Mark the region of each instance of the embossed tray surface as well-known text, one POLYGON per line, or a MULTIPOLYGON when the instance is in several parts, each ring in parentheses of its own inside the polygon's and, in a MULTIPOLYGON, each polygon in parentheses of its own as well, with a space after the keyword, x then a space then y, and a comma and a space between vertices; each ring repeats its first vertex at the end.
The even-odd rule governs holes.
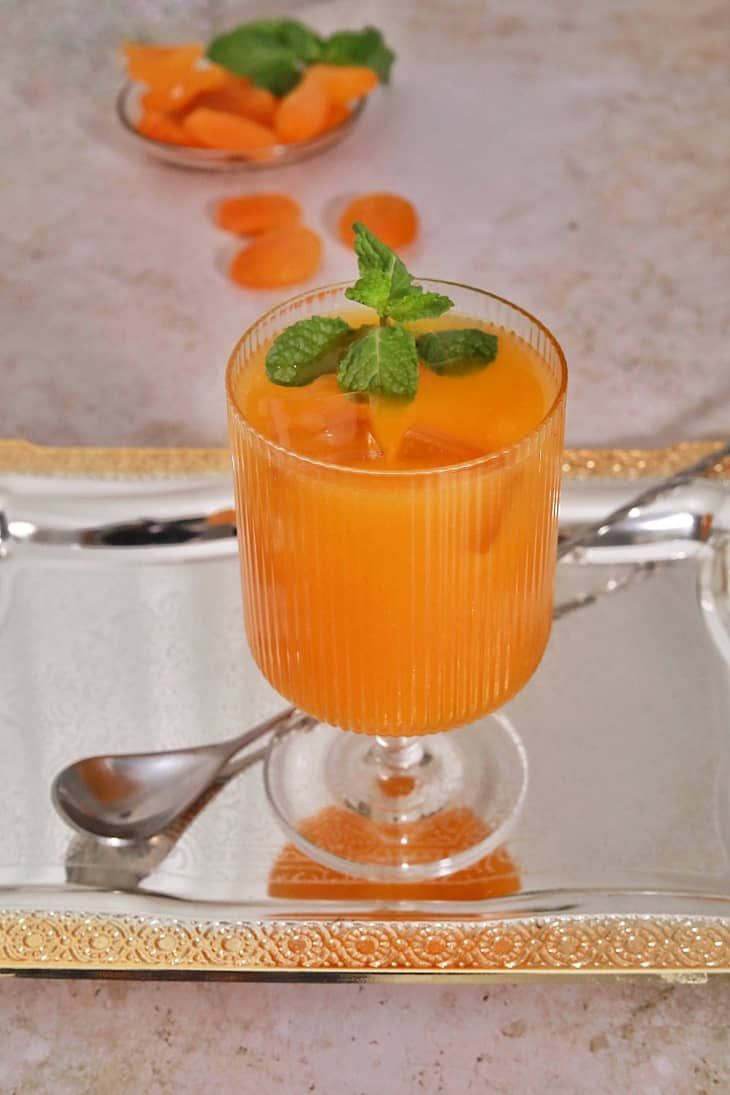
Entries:
MULTIPOLYGON (((531 683, 507 708, 529 754, 529 788, 525 809, 505 849, 455 878, 395 892, 335 876, 288 848, 265 803, 259 764, 232 780, 185 826, 137 847, 112 846, 72 833, 53 811, 48 790, 55 771, 84 754, 170 747, 223 739, 283 706, 252 663, 243 633, 235 539, 145 547, 78 548, 60 543, 12 544, 0 561, 0 758, 4 779, 0 807, 0 968, 29 972, 47 970, 276 975, 307 971, 342 977, 386 972, 701 971, 730 969, 730 662, 727 544, 721 536, 713 549, 678 544, 595 550, 580 564, 560 564, 557 586, 558 615, 545 659, 531 683)), ((230 503, 230 479, 213 468, 221 453, 182 464, 187 472, 173 477, 121 474, 112 480, 113 456, 90 453, 93 474, 59 477, 0 446, 0 508, 15 518, 66 528, 214 510, 230 503)), ((607 511, 630 494, 632 475, 667 471, 683 454, 568 454, 566 483, 560 522, 573 525, 607 511)), ((49 455, 22 449, 42 463, 49 455)), ((727 488, 715 486, 714 504, 727 488)))

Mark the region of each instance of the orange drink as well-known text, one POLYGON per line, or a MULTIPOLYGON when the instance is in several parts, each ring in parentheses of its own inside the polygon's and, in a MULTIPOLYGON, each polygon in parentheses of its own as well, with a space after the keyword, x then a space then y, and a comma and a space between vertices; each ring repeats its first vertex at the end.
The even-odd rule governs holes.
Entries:
POLYGON ((267 764, 267 792, 279 819, 297 846, 332 869, 385 881, 425 879, 463 868, 499 845, 505 822, 520 806, 527 778, 523 748, 503 715, 491 716, 524 686, 541 660, 551 627, 566 378, 564 357, 554 337, 528 314, 494 295, 452 284, 423 283, 428 293, 448 293, 453 313, 402 325, 395 337, 373 311, 347 299, 341 285, 298 297, 267 314, 242 337, 228 364, 227 389, 246 632, 254 658, 267 679, 286 699, 319 720, 320 730, 301 743, 274 741, 267 764), (379 351, 367 359, 369 390, 343 390, 343 364, 335 375, 326 353, 317 360, 323 374, 296 382, 271 380, 272 347, 283 330, 313 317, 339 317, 344 334, 332 344, 340 355, 361 340, 379 351), (331 806, 353 811, 373 825, 370 839, 390 844, 375 864, 346 859, 313 844, 311 819, 331 806), (473 831, 491 835, 433 864, 424 862, 411 837, 420 819, 463 808, 479 820, 473 831), (413 357, 407 399, 381 391, 379 348, 388 340, 413 357), (484 341, 488 360, 445 358, 446 333, 484 341))
MULTIPOLYGON (((254 657, 271 684, 296 705, 334 726, 370 733, 404 735, 431 733, 467 723, 498 707, 523 686, 539 662, 550 631, 559 474, 562 445, 561 375, 531 343, 511 332, 501 332, 498 358, 489 367, 451 378, 421 367, 417 397, 405 404, 383 399, 360 401, 339 390, 334 375, 324 375, 306 387, 284 388, 271 383, 263 367, 272 327, 238 346, 231 371, 229 393, 236 474, 246 626, 254 657)), ((457 326, 464 317, 450 317, 425 326, 457 326)), ((336 291, 315 303, 337 305, 336 291)))

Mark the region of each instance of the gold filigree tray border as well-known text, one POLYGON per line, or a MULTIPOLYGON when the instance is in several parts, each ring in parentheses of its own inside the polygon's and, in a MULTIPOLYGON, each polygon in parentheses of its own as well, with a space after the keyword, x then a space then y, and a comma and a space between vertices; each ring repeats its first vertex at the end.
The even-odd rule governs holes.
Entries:
POLYGON ((556 917, 484 922, 383 920, 283 920, 268 922, 226 922, 55 912, 0 912, 0 969, 9 972, 35 971, 162 973, 221 975, 235 973, 360 975, 367 977, 401 974, 524 975, 547 974, 660 974, 680 980, 690 974, 730 973, 730 923, 717 918, 624 916, 556 917))
MULTIPOLYGON (((657 974, 678 979, 704 978, 708 973, 730 973, 730 921, 721 918, 641 916, 568 916, 478 921, 440 920, 342 920, 202 921, 161 917, 88 914, 73 912, 0 910, 0 970, 10 973, 123 974, 138 976, 329 976, 362 979, 399 975, 514 977, 554 974, 657 974)), ((226 449, 164 448, 54 448, 12 440, 0 441, 0 472, 50 476, 153 477, 226 473, 230 458, 226 449)), ((662 449, 566 449, 562 472, 572 479, 611 478, 632 479, 665 475, 710 453, 720 442, 685 442, 662 449)), ((712 468, 712 476, 730 479, 730 458, 712 468)))
MULTIPOLYGON (((226 473, 230 467, 229 451, 223 448, 112 448, 90 447, 47 447, 20 440, 0 440, 0 473, 16 473, 48 476, 141 477, 162 478, 183 475, 203 475, 226 473)), ((669 447, 653 449, 627 448, 600 449, 592 448, 567 449, 564 454, 563 473, 572 479, 605 478, 633 479, 666 475, 711 453, 722 442, 712 441, 685 441, 669 447)), ((730 457, 717 462, 709 475, 730 479, 730 457)))

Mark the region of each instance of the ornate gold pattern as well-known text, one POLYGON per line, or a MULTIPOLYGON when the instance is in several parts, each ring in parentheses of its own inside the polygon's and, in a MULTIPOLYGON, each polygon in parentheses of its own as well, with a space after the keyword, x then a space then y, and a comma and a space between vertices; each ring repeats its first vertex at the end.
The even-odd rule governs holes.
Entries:
MULTIPOLYGON (((226 473, 230 467, 230 454, 225 448, 103 448, 83 447, 53 448, 16 440, 0 440, 0 472, 45 475, 83 475, 114 478, 125 476, 164 478, 181 475, 226 473)), ((668 448, 656 449, 577 449, 564 451, 563 473, 568 477, 580 479, 617 477, 635 479, 647 476, 664 476, 710 453, 720 442, 684 442, 668 448)), ((713 469, 712 475, 730 478, 730 458, 726 458, 713 469)))
MULTIPOLYGON (((610 478, 637 479, 643 477, 669 475, 711 453, 721 442, 683 442, 667 448, 657 449, 584 449, 566 450, 564 454, 563 474, 572 479, 610 478)), ((710 477, 730 478, 730 458, 726 457, 718 462, 709 473, 710 477)))
POLYGON ((124 916, 0 911, 0 969, 124 970, 138 972, 180 971, 214 973, 270 971, 394 973, 398 972, 545 973, 689 972, 694 971, 730 972, 730 923, 714 918, 622 917, 533 918, 503 921, 307 920, 231 923, 124 916))
POLYGON ((181 475, 214 474, 227 472, 230 468, 230 454, 226 448, 147 448, 49 447, 18 440, 0 440, 0 473, 9 472, 40 475, 87 476, 114 478, 126 476, 163 478, 181 475))

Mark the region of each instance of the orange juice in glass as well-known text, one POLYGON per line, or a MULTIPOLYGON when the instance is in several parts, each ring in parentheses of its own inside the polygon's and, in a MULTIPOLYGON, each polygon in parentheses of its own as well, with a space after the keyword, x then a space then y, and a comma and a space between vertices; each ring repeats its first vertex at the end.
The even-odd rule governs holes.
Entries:
POLYGON ((496 334, 499 350, 491 363, 446 375, 419 363, 417 393, 409 401, 376 394, 344 393, 330 372, 301 387, 282 387, 268 380, 264 362, 274 339, 286 326, 311 316, 340 316, 360 331, 378 322, 375 314, 345 298, 343 285, 304 294, 268 313, 243 335, 228 364, 227 385, 246 631, 254 658, 274 689, 320 722, 313 731, 279 735, 271 745, 265 773, 270 802, 289 836, 313 858, 350 874, 386 880, 436 877, 464 867, 500 845, 522 802, 526 779, 525 755, 518 738, 498 709, 525 685, 541 660, 551 626, 566 377, 563 351, 548 330, 524 311, 487 292, 453 284, 421 283, 453 299, 450 314, 407 325, 415 335, 468 327, 496 334), (371 838, 345 854, 315 845, 299 831, 317 812, 336 804, 372 821, 371 838), (483 823, 469 846, 454 833, 454 854, 423 839, 425 820, 457 815, 463 806, 483 823))

